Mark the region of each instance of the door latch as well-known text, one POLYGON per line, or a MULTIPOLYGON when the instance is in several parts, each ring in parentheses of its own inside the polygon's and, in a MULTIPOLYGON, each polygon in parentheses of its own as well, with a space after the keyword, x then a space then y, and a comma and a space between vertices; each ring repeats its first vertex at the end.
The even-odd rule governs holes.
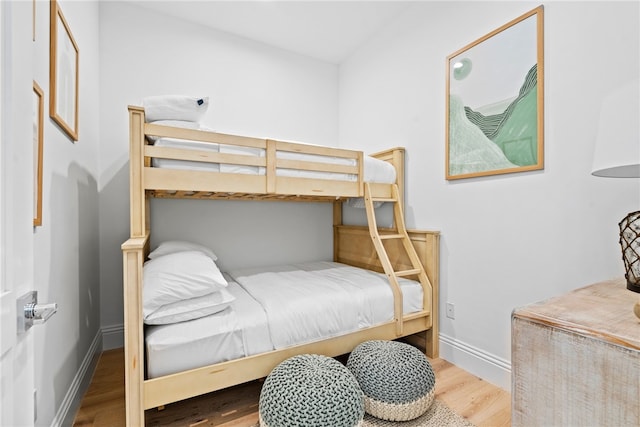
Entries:
POLYGON ((57 312, 58 303, 38 304, 37 291, 30 291, 17 299, 17 319, 18 333, 25 333, 31 326, 44 323, 57 312))

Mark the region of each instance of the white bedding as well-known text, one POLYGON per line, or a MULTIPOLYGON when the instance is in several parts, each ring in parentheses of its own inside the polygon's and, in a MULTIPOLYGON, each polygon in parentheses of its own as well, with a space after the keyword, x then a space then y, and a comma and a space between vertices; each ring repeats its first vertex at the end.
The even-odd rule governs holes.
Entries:
MULTIPOLYGON (((366 327, 393 320, 393 295, 386 276, 367 270, 331 262, 316 262, 310 263, 286 265, 277 267, 234 270, 228 273, 262 305, 266 313, 269 324, 270 333, 274 348, 278 349, 350 332, 366 327)), ((401 283, 404 295, 404 312, 409 313, 422 310, 422 289, 418 282, 403 279, 401 283)))
MULTIPOLYGON (((232 270, 228 274, 229 290, 236 298, 229 308, 222 312, 199 319, 169 325, 146 327, 147 375, 151 378, 223 361, 229 360, 339 335, 393 320, 393 296, 385 275, 332 262, 315 262, 262 268, 232 270)), ((421 284, 405 279, 399 279, 403 293, 403 310, 405 314, 422 310, 423 300, 421 284)))
MULTIPOLYGON (((152 158, 152 163, 154 167, 233 173, 241 173, 257 175, 265 175, 265 168, 252 166, 223 164, 156 158, 152 158)), ((205 151, 261 157, 265 157, 265 150, 249 147, 222 145, 197 141, 192 141, 168 138, 160 138, 153 144, 160 147, 182 148, 205 151)), ((365 182, 390 184, 395 182, 396 178, 395 168, 388 162, 368 156, 364 156, 364 171, 363 178, 365 182)), ((352 174, 307 171, 290 169, 278 168, 276 172, 276 176, 324 179, 348 181, 356 181, 356 175, 352 174)), ((299 160, 342 165, 355 165, 356 161, 351 159, 302 153, 277 151, 276 156, 280 159, 299 160)))
POLYGON ((227 290, 236 298, 226 310, 216 314, 189 321, 171 324, 145 326, 145 341, 147 356, 147 376, 153 378, 198 367, 273 350, 271 342, 265 313, 260 304, 229 277, 227 290))

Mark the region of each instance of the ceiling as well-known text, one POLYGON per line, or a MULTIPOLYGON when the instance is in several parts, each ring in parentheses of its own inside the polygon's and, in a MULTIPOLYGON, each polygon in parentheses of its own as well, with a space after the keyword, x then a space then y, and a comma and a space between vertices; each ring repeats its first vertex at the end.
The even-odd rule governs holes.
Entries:
POLYGON ((267 44, 293 52, 336 64, 342 62, 360 46, 410 5, 411 1, 387 1, 345 0, 341 1, 321 0, 312 1, 296 0, 279 0, 228 1, 220 0, 180 1, 130 0, 131 3, 208 27, 267 44))

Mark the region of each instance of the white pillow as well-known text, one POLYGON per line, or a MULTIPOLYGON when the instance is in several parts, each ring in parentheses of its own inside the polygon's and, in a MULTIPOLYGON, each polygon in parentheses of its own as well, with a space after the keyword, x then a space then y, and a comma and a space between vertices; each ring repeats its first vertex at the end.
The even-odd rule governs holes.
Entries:
POLYGON ((144 318, 145 324, 156 324, 154 325, 176 323, 191 320, 217 313, 227 308, 236 298, 224 288, 214 292, 203 296, 180 301, 164 305, 144 318))
POLYGON ((148 255, 148 259, 154 259, 166 255, 179 252, 190 251, 199 251, 207 255, 214 261, 218 259, 215 253, 209 248, 203 245, 191 242, 178 240, 170 240, 162 243, 148 255))
POLYGON ((227 286, 227 282, 211 258, 200 251, 186 251, 166 255, 146 262, 143 268, 143 312, 145 317, 164 305, 209 294, 227 286))
POLYGON ((209 97, 198 97, 178 95, 164 95, 160 96, 151 96, 143 98, 143 106, 145 110, 145 119, 148 123, 160 120, 179 120, 195 122, 200 122, 208 108, 209 102, 209 97))

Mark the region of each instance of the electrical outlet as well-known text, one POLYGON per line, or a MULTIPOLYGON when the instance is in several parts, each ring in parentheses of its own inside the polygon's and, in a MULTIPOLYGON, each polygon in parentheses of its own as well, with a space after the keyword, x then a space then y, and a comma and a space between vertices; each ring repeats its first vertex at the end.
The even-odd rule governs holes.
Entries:
POLYGON ((451 319, 455 319, 455 307, 453 303, 447 303, 446 306, 446 316, 451 319))

